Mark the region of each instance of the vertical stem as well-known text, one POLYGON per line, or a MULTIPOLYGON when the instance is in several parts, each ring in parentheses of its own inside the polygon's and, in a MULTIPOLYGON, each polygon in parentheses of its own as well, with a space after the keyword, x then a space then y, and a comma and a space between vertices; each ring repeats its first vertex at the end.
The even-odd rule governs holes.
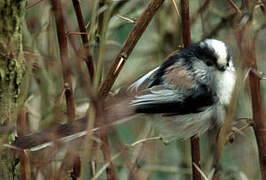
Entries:
MULTIPOLYGON (((129 34, 122 48, 116 57, 103 82, 100 87, 99 92, 99 97, 103 98, 107 96, 108 93, 115 81, 124 64, 125 64, 125 61, 129 56, 133 50, 138 41, 150 22, 153 17, 157 11, 164 1, 165 0, 150 0, 148 5, 147 7, 140 17, 136 22, 133 28, 129 34)), ((106 131, 106 129, 102 128, 100 134, 104 144, 102 148, 104 155, 105 161, 110 162, 111 162, 111 153, 108 142, 106 131)), ((113 167, 109 168, 111 169, 107 169, 107 173, 108 179, 114 179, 115 177, 114 171, 109 171, 115 168, 113 167)))
MULTIPOLYGON (((97 30, 98 34, 101 34, 103 28, 104 18, 104 12, 102 12, 99 16, 98 22, 98 26, 97 30)), ((105 1, 107 0, 100 0, 99 3, 99 9, 103 8, 106 2, 105 1)))
POLYGON ((266 120, 265 120, 263 108, 262 103, 262 96, 260 90, 260 77, 253 71, 257 71, 257 66, 255 50, 255 46, 254 31, 252 28, 252 22, 251 20, 243 27, 242 27, 238 33, 239 37, 238 37, 240 49, 242 56, 243 59, 246 63, 252 70, 249 75, 249 82, 251 94, 252 106, 253 113, 253 118, 255 126, 254 125, 254 130, 256 137, 258 149, 261 172, 262 179, 266 179, 266 120))
MULTIPOLYGON (((88 36, 87 34, 81 34, 81 36, 84 48, 86 49, 86 55, 87 55, 85 60, 87 67, 88 71, 90 75, 91 80, 93 80, 94 72, 94 65, 92 57, 90 53, 89 41, 88 36)), ((75 12, 78 22, 80 30, 80 32, 86 32, 86 28, 85 25, 84 20, 80 6, 80 4, 79 0, 72 0, 72 1, 74 8, 75 12)))
MULTIPOLYGON (((252 113, 254 122, 254 130, 256 138, 258 148, 260 168, 261 170, 261 179, 266 179, 266 121, 263 110, 261 90, 260 83, 260 77, 253 71, 257 71, 256 49, 255 48, 255 34, 254 25, 251 17, 247 22, 247 23, 239 27, 235 33, 240 51, 241 57, 243 59, 247 66, 251 68, 251 71, 249 75, 249 82, 251 94, 252 109, 252 113)), ((257 1, 251 0, 242 0, 242 9, 247 10, 251 13, 254 13, 255 3, 257 1)), ((240 18, 240 23, 242 20, 240 18)), ((245 16, 241 17, 242 18, 245 16)))
MULTIPOLYGON (((21 177, 19 177, 23 180, 30 180, 31 178, 31 174, 30 161, 29 157, 28 152, 24 151, 20 151, 19 154, 21 166, 20 170, 21 174, 20 173, 21 177)), ((21 107, 21 108, 18 114, 17 123, 17 133, 19 137, 22 136, 23 136, 28 133, 29 133, 29 126, 27 120, 26 113, 24 107, 21 107)))
POLYGON ((182 35, 184 47, 187 47, 191 45, 191 41, 190 26, 189 8, 189 1, 187 0, 181 0, 181 10, 182 26, 182 35))
MULTIPOLYGON (((259 157, 261 172, 262 179, 266 179, 266 119, 265 121, 262 105, 262 98, 260 90, 260 80, 258 76, 255 73, 251 72, 249 76, 250 87, 251 93, 252 104, 253 114, 253 119, 255 123, 254 129, 256 137, 258 148, 259 153, 259 157)), ((254 57, 249 59, 250 63, 253 63, 252 68, 257 69, 256 64, 256 58, 254 57)))
MULTIPOLYGON (((182 25, 182 34, 184 47, 187 47, 191 45, 190 23, 189 12, 189 0, 181 0, 181 7, 182 25)), ((200 180, 201 178, 201 174, 193 164, 196 164, 200 169, 200 148, 199 143, 200 145, 199 138, 197 137, 192 137, 191 140, 191 148, 192 166, 193 176, 193 180, 200 180)))
POLYGON ((59 44, 60 54, 61 64, 62 62, 63 75, 64 83, 65 93, 67 108, 68 122, 71 123, 73 122, 75 115, 74 97, 73 96, 72 81, 71 74, 70 65, 68 61, 68 50, 67 39, 64 25, 63 12, 61 0, 51 0, 51 3, 52 7, 55 17, 56 21, 57 35, 59 44))

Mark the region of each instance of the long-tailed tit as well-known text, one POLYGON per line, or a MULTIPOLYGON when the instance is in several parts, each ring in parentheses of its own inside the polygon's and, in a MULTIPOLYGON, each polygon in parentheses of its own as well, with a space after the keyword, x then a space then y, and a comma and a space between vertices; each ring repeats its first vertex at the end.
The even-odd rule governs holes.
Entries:
MULTIPOLYGON (((234 87, 236 77, 231 54, 228 48, 223 42, 212 39, 208 39, 197 44, 194 44, 172 55, 160 66, 149 72, 134 83, 129 87, 129 91, 136 93, 135 97, 130 101, 129 106, 134 109, 134 114, 139 113, 151 116, 157 116, 156 123, 154 123, 165 136, 170 137, 175 137, 181 139, 185 139, 202 133, 215 126, 221 125, 226 113, 225 107, 229 104, 234 87)), ((54 142, 49 142, 49 135, 43 133, 39 133, 17 138, 13 145, 23 149, 38 150, 48 146, 54 145, 54 142)), ((69 141, 87 134, 83 120, 75 130, 67 125, 63 125, 56 130, 55 134, 59 137, 58 141, 69 141)))

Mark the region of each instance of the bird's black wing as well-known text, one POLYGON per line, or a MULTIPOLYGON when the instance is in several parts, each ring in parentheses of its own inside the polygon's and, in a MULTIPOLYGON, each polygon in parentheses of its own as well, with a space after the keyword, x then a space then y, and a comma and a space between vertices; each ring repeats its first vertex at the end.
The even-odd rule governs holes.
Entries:
MULTIPOLYGON (((146 79, 141 78, 141 81, 146 83, 148 86, 139 91, 140 92, 130 104, 135 107, 137 113, 164 113, 185 114, 201 112, 216 102, 216 95, 207 85, 200 82, 194 79, 192 73, 189 69, 190 67, 186 64, 185 59, 177 55, 171 57, 160 67, 152 71, 152 73, 147 78, 152 81, 148 84, 146 79)), ((135 85, 142 86, 141 82, 136 81, 135 85)))

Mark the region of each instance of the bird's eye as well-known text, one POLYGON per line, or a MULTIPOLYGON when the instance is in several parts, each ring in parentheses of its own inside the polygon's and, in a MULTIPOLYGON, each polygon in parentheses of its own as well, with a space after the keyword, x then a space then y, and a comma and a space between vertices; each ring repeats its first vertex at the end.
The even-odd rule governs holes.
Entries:
POLYGON ((209 60, 207 60, 206 63, 207 66, 212 66, 213 64, 213 62, 209 60))

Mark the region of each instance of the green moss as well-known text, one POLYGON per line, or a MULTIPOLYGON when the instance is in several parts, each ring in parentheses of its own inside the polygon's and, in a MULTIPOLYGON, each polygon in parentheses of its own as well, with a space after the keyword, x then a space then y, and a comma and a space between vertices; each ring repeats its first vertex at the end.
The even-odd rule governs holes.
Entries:
MULTIPOLYGON (((19 100, 21 96, 21 90, 23 82, 23 78, 25 73, 25 64, 23 55, 22 44, 22 34, 21 29, 23 19, 24 21, 25 0, 0 0, 0 124, 15 126, 16 112, 18 105, 19 100)), ((0 175, 1 179, 18 179, 19 175, 17 158, 10 152, 1 151, 0 158, 0 175)), ((14 140, 15 135, 16 134, 12 133, 8 135, 7 141, 10 142, 14 140)))

